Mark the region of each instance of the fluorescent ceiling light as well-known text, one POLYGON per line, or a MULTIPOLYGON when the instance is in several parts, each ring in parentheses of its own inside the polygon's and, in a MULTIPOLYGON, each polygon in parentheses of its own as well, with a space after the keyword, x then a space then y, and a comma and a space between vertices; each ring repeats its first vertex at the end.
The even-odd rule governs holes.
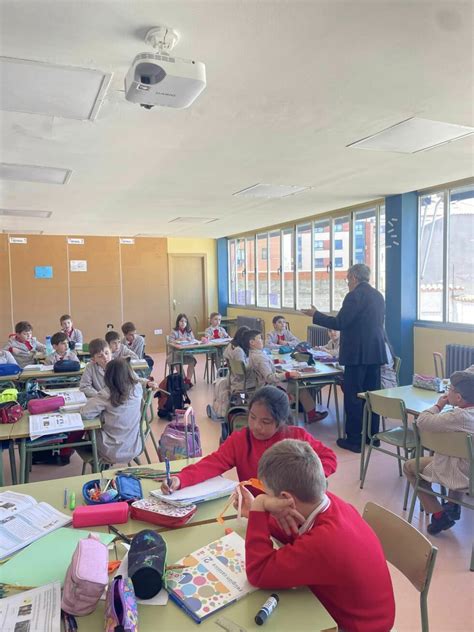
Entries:
POLYGON ((217 221, 217 218, 197 217, 178 217, 169 221, 168 223, 172 223, 193 224, 206 224, 211 223, 217 221))
POLYGON ((12 236, 20 234, 22 235, 33 234, 39 234, 37 235, 43 234, 44 231, 40 230, 24 230, 8 229, 4 229, 3 228, 2 233, 12 235, 12 236))
POLYGON ((312 187, 288 185, 255 184, 255 185, 244 189, 233 194, 234 196, 260 198, 268 199, 281 198, 300 193, 312 187))
POLYGON ((405 153, 415 153, 433 148, 474 134, 474 128, 470 127, 413 117, 396 124, 373 135, 350 144, 347 147, 378 151, 405 153))
POLYGON ((0 109, 4 110, 83 120, 94 120, 107 91, 112 75, 101 71, 77 67, 63 66, 28 60, 0 57, 0 109))
POLYGON ((66 184, 71 176, 71 170, 62 168, 42 166, 32 165, 25 165, 5 163, 0 163, 0 179, 57 184, 66 184))
POLYGON ((50 211, 26 210, 0 209, 0 216, 22 217, 39 218, 49 218, 52 214, 50 211))

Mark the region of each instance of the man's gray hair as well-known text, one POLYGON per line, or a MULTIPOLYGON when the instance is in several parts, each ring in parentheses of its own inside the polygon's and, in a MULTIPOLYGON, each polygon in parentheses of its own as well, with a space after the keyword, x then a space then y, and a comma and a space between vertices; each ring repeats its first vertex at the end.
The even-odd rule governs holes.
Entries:
POLYGON ((271 491, 277 496, 284 491, 291 493, 302 502, 309 502, 320 503, 326 491, 326 479, 320 459, 311 446, 305 441, 290 439, 285 439, 275 444, 265 451, 259 462, 258 469, 258 476, 271 491))
POLYGON ((348 274, 354 277, 357 281, 362 282, 369 282, 370 280, 371 272, 370 267, 365 264, 359 264, 355 264, 351 266, 348 270, 348 274))

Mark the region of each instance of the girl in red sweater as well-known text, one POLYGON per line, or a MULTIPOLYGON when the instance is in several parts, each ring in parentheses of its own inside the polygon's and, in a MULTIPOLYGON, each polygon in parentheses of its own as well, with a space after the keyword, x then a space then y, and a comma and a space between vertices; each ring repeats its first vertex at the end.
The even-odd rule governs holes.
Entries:
POLYGON ((287 424, 292 421, 287 394, 273 386, 265 386, 256 391, 249 404, 248 427, 233 433, 222 443, 216 451, 203 458, 197 463, 184 468, 179 475, 171 477, 171 487, 164 482, 161 487, 163 494, 195 484, 224 473, 235 467, 240 481, 256 477, 260 458, 267 448, 284 439, 299 439, 308 443, 320 457, 326 477, 335 472, 337 465, 336 455, 332 450, 317 440, 302 428, 287 424))

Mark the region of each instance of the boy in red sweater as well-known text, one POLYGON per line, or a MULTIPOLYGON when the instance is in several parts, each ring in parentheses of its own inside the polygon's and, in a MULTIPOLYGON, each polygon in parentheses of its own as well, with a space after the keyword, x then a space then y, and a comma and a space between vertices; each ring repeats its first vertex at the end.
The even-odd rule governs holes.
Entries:
POLYGON ((326 481, 320 460, 307 442, 289 439, 280 442, 268 449, 259 461, 258 474, 267 492, 254 498, 244 489, 244 515, 248 515, 248 525, 246 537, 246 569, 249 582, 262 589, 287 589, 306 584, 318 598, 344 632, 387 632, 392 628, 395 612, 394 595, 390 576, 381 545, 375 534, 354 508, 333 494, 326 492, 326 481), (284 544, 280 549, 274 549, 271 535, 284 544))

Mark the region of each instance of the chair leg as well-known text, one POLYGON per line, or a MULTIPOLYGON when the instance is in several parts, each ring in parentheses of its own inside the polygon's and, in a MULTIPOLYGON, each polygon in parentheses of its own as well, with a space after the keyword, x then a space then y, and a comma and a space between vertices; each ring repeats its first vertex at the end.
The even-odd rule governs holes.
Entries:
POLYGON ((15 485, 18 483, 17 474, 16 462, 15 460, 14 441, 10 441, 9 444, 9 452, 10 468, 12 484, 15 485))
MULTIPOLYGON (((327 402, 326 406, 329 408, 330 401, 332 390, 332 384, 330 384, 329 387, 327 402)), ((335 387, 336 389, 336 386, 335 387)))
POLYGON ((133 460, 137 465, 141 465, 141 461, 140 461, 139 457, 135 457, 133 460))
POLYGON ((144 449, 143 451, 148 464, 151 464, 152 461, 151 460, 147 449, 144 445, 144 449))
POLYGON ((361 489, 363 489, 364 484, 367 471, 370 458, 372 450, 372 444, 369 445, 369 446, 367 455, 364 462, 363 472, 361 481, 360 486, 361 489))
POLYGON ((407 519, 408 523, 411 523, 413 517, 414 509, 417 497, 418 487, 418 480, 415 484, 412 494, 412 499, 411 501, 409 513, 407 519))
POLYGON ((85 475, 86 471, 86 467, 87 465, 86 461, 83 461, 82 469, 81 471, 81 475, 85 475))
POLYGON ((473 572, 474 572, 474 544, 473 542, 471 556, 470 567, 470 571, 473 572))
POLYGON ((397 446, 397 453, 398 457, 397 459, 398 463, 399 475, 401 478, 403 475, 401 461, 401 455, 400 448, 401 447, 397 446))
POLYGON ((406 511, 408 502, 410 486, 410 484, 408 480, 406 481, 406 485, 404 497, 403 510, 406 511))

